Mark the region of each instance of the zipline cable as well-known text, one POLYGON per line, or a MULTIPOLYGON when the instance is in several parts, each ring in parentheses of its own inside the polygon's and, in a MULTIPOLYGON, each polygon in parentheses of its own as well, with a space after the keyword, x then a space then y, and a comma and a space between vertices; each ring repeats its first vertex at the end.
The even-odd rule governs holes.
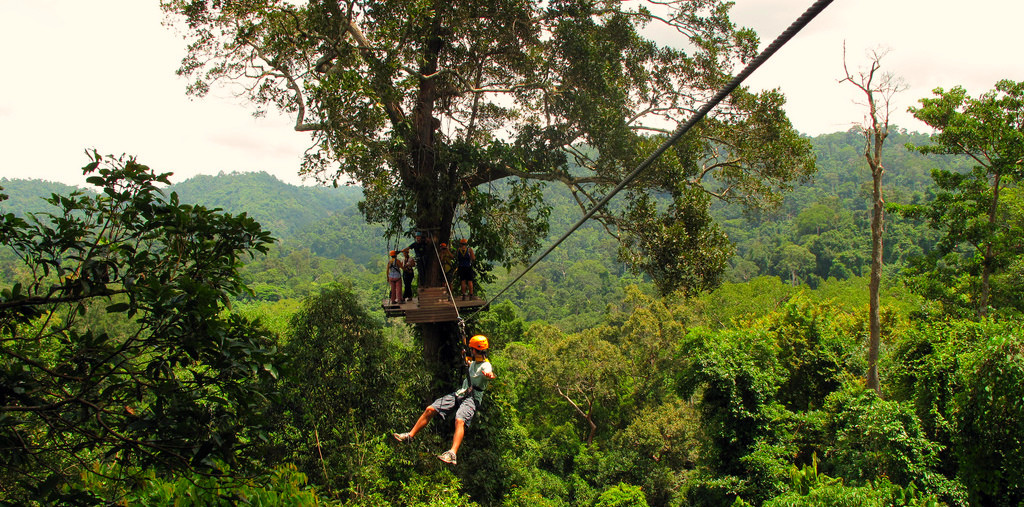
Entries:
POLYGON ((467 355, 468 337, 465 328, 465 322, 460 313, 455 299, 452 293, 451 285, 446 273, 445 268, 441 259, 435 241, 430 241, 441 270, 442 276, 445 282, 449 299, 456 313, 458 330, 462 342, 463 356, 467 355))
MULTIPOLYGON (((767 47, 693 116, 690 120, 683 124, 664 142, 623 180, 603 198, 574 225, 547 249, 522 272, 493 297, 490 302, 495 301, 588 220, 617 194, 645 170, 697 123, 730 94, 752 73, 779 50, 815 17, 823 11, 834 0, 817 0, 767 47)), ((471 318, 477 314, 478 310, 466 318, 471 318)))
POLYGON ((450 282, 447 277, 445 267, 439 253, 436 243, 431 240, 431 244, 440 268, 442 276, 445 282, 449 299, 454 307, 458 321, 462 321, 463 320, 459 312, 458 307, 452 293, 452 290, 450 282))

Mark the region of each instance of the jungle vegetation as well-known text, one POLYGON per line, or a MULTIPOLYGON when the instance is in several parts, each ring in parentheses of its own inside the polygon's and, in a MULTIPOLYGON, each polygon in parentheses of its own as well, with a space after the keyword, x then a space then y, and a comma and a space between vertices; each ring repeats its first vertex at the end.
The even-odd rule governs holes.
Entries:
MULTIPOLYGON (((864 159, 864 132, 856 128, 813 138, 800 135, 785 116, 782 94, 739 89, 602 212, 508 290, 501 292, 546 241, 558 236, 696 108, 756 54, 758 35, 731 22, 726 1, 392 1, 164 0, 160 5, 190 43, 179 71, 197 97, 222 84, 235 87, 259 115, 271 108, 291 115, 313 145, 300 169, 325 187, 290 187, 265 174, 224 174, 180 182, 128 155, 89 154, 86 189, 20 179, 0 181, 0 501, 10 504, 499 505, 1015 505, 1024 502, 1021 226, 1022 84, 1006 80, 976 98, 959 88, 937 90, 911 111, 935 131, 927 136, 890 126, 883 151, 886 199, 878 323, 868 317, 872 176, 864 159), (385 252, 408 242, 414 230, 429 231, 440 242, 467 237, 479 252, 483 296, 503 295, 485 311, 464 316, 470 332, 491 336, 490 357, 498 374, 452 468, 435 459, 450 437, 452 425, 435 422, 411 444, 391 439, 460 376, 453 324, 410 326, 382 314, 385 252), (683 43, 673 48, 647 38, 650 24, 676 31, 683 43), (881 343, 868 386, 867 338, 877 326, 881 343)), ((428 258, 416 283, 425 288, 442 284, 438 263, 428 258)))
MULTIPOLYGON (((4 502, 165 503, 192 497, 198 503, 425 505, 798 505, 847 502, 852 505, 986 505, 1020 501, 1021 495, 1021 321, 1013 305, 994 305, 985 317, 920 293, 915 271, 943 237, 928 221, 893 214, 887 231, 880 397, 865 387, 867 197, 858 131, 809 138, 820 164, 816 180, 791 192, 774 213, 749 214, 725 205, 713 210, 738 247, 720 287, 695 297, 658 293, 652 281, 617 260, 615 243, 596 225, 579 231, 488 310, 470 318, 470 329, 491 336, 498 377, 453 469, 434 458, 450 436, 451 427, 435 423, 411 446, 391 441, 389 432, 406 428, 429 400, 451 388, 431 382, 414 328, 380 313, 386 238, 357 214, 358 188, 290 187, 265 174, 222 174, 176 183, 131 159, 95 157, 93 190, 29 180, 5 180, 4 222, 3 293, 3 498, 4 502), (795 248, 808 252, 802 265, 790 257, 795 248)), ((928 174, 970 174, 970 159, 907 150, 932 144, 932 137, 896 130, 888 148, 891 200, 924 207, 941 193, 928 174)), ((575 220, 571 195, 547 188, 554 234, 575 220)), ((495 293, 517 272, 498 269, 483 293, 495 293)), ((966 300, 974 284, 946 287, 966 300)))

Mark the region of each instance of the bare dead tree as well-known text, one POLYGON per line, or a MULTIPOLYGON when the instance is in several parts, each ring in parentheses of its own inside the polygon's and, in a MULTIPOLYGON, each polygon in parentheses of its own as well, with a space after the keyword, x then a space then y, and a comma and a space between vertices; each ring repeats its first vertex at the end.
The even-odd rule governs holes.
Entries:
POLYGON ((872 239, 869 290, 869 337, 867 386, 881 395, 878 363, 881 335, 879 294, 883 261, 884 206, 882 187, 884 168, 882 161, 882 149, 889 134, 889 120, 892 109, 892 99, 895 94, 908 88, 904 81, 890 72, 881 72, 881 60, 888 53, 888 49, 874 49, 867 52, 870 64, 866 70, 850 71, 847 62, 845 42, 843 52, 844 78, 838 82, 848 82, 863 93, 868 112, 859 126, 865 138, 865 156, 873 179, 871 230, 872 239))

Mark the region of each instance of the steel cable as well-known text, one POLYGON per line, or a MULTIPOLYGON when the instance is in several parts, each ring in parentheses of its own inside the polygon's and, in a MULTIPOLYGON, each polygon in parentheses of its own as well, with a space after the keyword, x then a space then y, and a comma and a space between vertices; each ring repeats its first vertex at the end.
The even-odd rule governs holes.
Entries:
MULTIPOLYGON (((685 123, 678 127, 676 131, 603 198, 574 225, 548 248, 521 273, 510 282, 489 301, 488 305, 497 299, 534 267, 611 200, 619 192, 634 180, 687 132, 739 86, 742 82, 790 40, 815 17, 823 11, 834 0, 817 0, 767 47, 685 123)), ((480 309, 466 317, 472 319, 480 309)))

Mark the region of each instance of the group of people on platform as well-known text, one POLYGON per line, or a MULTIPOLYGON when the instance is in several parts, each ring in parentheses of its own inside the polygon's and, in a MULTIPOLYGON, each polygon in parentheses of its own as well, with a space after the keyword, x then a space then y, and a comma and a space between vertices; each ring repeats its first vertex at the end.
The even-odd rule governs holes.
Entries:
MULTIPOLYGON (((432 248, 423 233, 417 232, 413 243, 404 249, 390 251, 386 271, 390 292, 390 304, 397 305, 404 301, 410 301, 413 297, 412 283, 417 267, 424 266, 428 255, 433 254, 432 248), (414 253, 410 257, 410 249, 414 253)), ((460 284, 462 300, 475 299, 475 253, 468 243, 468 239, 459 239, 458 247, 454 248, 445 243, 440 243, 438 247, 439 260, 451 293, 451 286, 457 278, 460 284)))

